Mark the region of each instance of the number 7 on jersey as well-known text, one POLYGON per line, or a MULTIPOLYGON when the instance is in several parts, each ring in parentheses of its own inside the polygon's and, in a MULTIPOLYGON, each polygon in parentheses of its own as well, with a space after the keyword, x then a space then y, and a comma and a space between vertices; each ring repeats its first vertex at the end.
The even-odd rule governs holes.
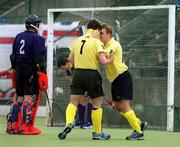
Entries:
POLYGON ((80 54, 82 54, 83 48, 86 41, 87 40, 83 40, 81 41, 82 43, 80 50, 80 54))

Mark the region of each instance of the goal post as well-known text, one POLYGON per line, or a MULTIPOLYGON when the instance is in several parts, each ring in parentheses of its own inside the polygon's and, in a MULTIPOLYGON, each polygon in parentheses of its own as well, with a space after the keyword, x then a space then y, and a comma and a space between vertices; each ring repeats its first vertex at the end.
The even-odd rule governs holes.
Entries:
POLYGON ((175 72, 175 6, 169 6, 169 16, 168 38, 168 83, 167 94, 168 92, 167 99, 167 131, 174 131, 174 98, 174 88, 175 72))
MULTIPOLYGON (((116 31, 114 35, 117 35, 116 39, 120 37, 119 41, 125 43, 129 44, 125 47, 127 54, 131 57, 135 59, 134 61, 128 59, 129 66, 131 71, 137 74, 137 80, 135 80, 135 85, 138 80, 139 75, 144 81, 139 83, 134 87, 141 87, 149 89, 141 84, 148 79, 150 84, 152 75, 150 77, 144 78, 144 72, 146 72, 144 65, 137 64, 138 58, 142 56, 139 53, 143 50, 138 48, 147 47, 147 51, 145 55, 146 55, 151 51, 152 45, 151 45, 153 41, 148 42, 147 45, 141 45, 143 44, 142 40, 149 37, 154 31, 160 30, 167 31, 167 34, 161 31, 162 36, 167 38, 167 78, 166 76, 167 84, 165 89, 166 97, 166 104, 162 103, 158 103, 158 105, 165 105, 166 109, 166 117, 167 115, 166 124, 166 131, 174 131, 174 92, 175 70, 175 13, 175 5, 157 5, 155 6, 138 6, 116 7, 107 7, 85 8, 72 8, 52 9, 48 9, 47 18, 48 25, 47 42, 47 72, 49 80, 49 86, 48 93, 51 105, 53 108, 54 91, 55 87, 53 87, 54 83, 54 69, 53 65, 54 51, 54 26, 55 20, 54 13, 60 13, 60 16, 59 20, 62 21, 66 20, 73 21, 80 21, 83 19, 101 19, 100 22, 113 24, 116 31), (131 34, 122 34, 128 30, 132 30, 129 32, 135 32, 134 28, 128 27, 133 24, 135 26, 139 24, 138 21, 142 21, 143 22, 142 17, 147 17, 147 21, 152 22, 152 29, 148 30, 144 33, 145 27, 141 30, 138 27, 139 34, 132 38, 131 34), (164 16, 157 18, 156 15, 156 10, 160 11, 166 9, 167 11, 167 25, 167 29, 165 24, 158 24, 155 19, 163 19, 166 15, 163 15, 163 12, 159 12, 164 16), (125 19, 129 15, 135 16, 133 18, 125 19), (137 68, 133 68, 138 66, 138 71, 136 73, 137 68), (139 69, 143 68, 143 73, 139 69), (124 13, 125 11, 128 12, 126 15, 124 13), (134 57, 137 53, 138 57, 134 57), (161 29, 161 27, 162 26, 165 28, 161 29), (134 52, 136 53, 131 53, 131 51, 134 52), (123 22, 123 17, 125 18, 123 22), (139 68, 139 66, 143 66, 139 68)), ((146 96, 150 93, 146 94, 146 90, 141 89, 142 95, 142 100, 144 95, 146 96)), ((152 54, 152 58, 147 62, 153 62, 154 59, 152 54)), ((137 111, 141 109, 137 103, 137 111)), ((156 84, 156 80, 153 76, 154 84, 156 84)), ((139 93, 135 93, 135 95, 139 96, 139 93)), ((144 104, 142 112, 145 108, 144 104)), ((150 27, 147 22, 147 27, 150 27)), ((152 74, 151 71, 149 74, 152 74)), ((164 22, 166 23, 166 19, 164 22)), ((149 73, 147 72, 146 75, 149 73)))

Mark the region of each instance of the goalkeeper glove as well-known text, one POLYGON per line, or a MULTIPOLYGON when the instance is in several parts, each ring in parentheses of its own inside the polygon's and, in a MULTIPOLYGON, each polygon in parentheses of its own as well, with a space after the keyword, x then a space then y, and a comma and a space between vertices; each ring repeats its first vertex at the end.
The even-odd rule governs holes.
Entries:
POLYGON ((48 78, 46 74, 42 72, 38 72, 37 71, 38 75, 39 89, 43 91, 46 91, 48 88, 48 78))

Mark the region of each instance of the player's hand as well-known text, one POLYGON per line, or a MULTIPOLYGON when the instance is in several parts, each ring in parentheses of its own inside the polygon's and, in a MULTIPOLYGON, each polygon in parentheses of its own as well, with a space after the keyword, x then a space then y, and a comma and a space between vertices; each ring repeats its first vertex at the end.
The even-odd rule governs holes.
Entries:
POLYGON ((109 57, 110 62, 112 62, 114 59, 114 57, 112 56, 109 57))

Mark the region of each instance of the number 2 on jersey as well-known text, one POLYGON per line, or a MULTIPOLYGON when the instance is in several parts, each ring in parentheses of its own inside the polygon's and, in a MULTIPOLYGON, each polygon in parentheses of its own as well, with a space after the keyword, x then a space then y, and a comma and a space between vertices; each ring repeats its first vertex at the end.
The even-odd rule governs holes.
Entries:
POLYGON ((81 40, 82 44, 80 50, 80 54, 82 54, 83 48, 86 41, 87 40, 81 40))
POLYGON ((20 42, 21 46, 20 47, 20 54, 25 54, 24 48, 25 42, 25 40, 23 38, 20 42))

